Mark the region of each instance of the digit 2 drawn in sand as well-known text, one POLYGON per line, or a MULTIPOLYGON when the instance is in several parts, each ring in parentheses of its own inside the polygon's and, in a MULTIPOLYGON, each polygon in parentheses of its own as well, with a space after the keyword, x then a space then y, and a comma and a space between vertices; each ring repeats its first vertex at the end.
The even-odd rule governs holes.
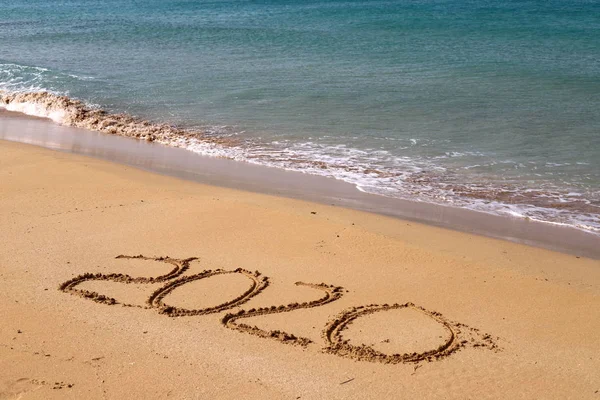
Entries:
POLYGON ((93 291, 76 289, 76 286, 84 282, 97 280, 106 281, 110 281, 128 284, 135 283, 158 283, 167 281, 176 278, 185 272, 189 267, 189 263, 197 258, 179 259, 175 259, 167 257, 149 258, 142 255, 132 256, 118 255, 115 259, 133 259, 148 260, 162 262, 173 265, 175 267, 166 274, 156 277, 132 277, 129 275, 117 273, 108 274, 92 273, 84 273, 63 283, 58 287, 61 291, 86 298, 96 302, 112 305, 115 304, 122 304, 123 306, 140 307, 135 305, 119 303, 116 299, 103 295, 93 291))
MULTIPOLYGON (((410 303, 374 305, 353 307, 342 312, 328 322, 321 336, 326 343, 323 352, 357 360, 393 364, 440 360, 467 346, 487 348, 496 351, 500 350, 489 334, 481 334, 478 329, 449 320, 441 314, 410 303), (344 339, 342 333, 354 321, 362 316, 396 309, 411 309, 422 313, 443 326, 450 336, 436 348, 419 353, 385 354, 363 344, 355 345, 344 339)), ((189 263, 198 258, 177 259, 166 257, 149 258, 141 255, 135 256, 118 255, 116 259, 137 259, 163 262, 175 266, 167 274, 156 277, 134 277, 124 274, 85 273, 63 283, 58 287, 61 291, 86 298, 96 302, 110 305, 119 304, 132 307, 141 307, 136 305, 120 303, 115 299, 93 291, 77 289, 78 285, 86 281, 98 280, 125 283, 145 283, 150 284, 167 282, 163 286, 154 291, 146 301, 145 309, 156 309, 160 313, 172 317, 205 315, 222 312, 245 303, 262 292, 269 284, 269 279, 258 271, 253 272, 239 268, 230 271, 221 269, 213 270, 206 270, 194 275, 182 276, 189 268, 189 263), (242 274, 252 282, 250 288, 236 298, 216 306, 199 309, 185 309, 166 304, 164 300, 173 290, 194 281, 224 274, 242 274)), ((226 314, 220 321, 227 328, 265 338, 271 338, 284 343, 307 347, 313 340, 278 330, 268 331, 236 321, 246 318, 318 307, 331 303, 342 297, 343 287, 324 284, 312 284, 297 282, 296 285, 310 287, 324 292, 323 297, 313 301, 245 310, 226 314)))
POLYGON ((255 326, 251 326, 246 324, 239 324, 235 322, 239 319, 264 315, 294 311, 300 309, 304 309, 318 307, 334 301, 341 297, 343 288, 325 284, 309 284, 301 282, 296 282, 296 286, 305 286, 324 291, 325 295, 322 298, 308 302, 300 303, 291 303, 287 305, 274 306, 262 308, 246 310, 241 310, 236 313, 229 313, 224 316, 221 321, 228 328, 266 338, 272 338, 280 341, 284 343, 295 344, 305 347, 313 341, 308 338, 301 337, 278 330, 272 331, 263 330, 255 326))

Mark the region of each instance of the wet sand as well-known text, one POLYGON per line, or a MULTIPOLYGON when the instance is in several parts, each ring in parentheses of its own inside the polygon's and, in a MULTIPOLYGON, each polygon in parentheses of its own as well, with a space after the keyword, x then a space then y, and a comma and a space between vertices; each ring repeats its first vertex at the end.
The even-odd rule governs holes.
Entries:
POLYGON ((0 328, 0 398, 279 398, 283 399, 446 398, 600 398, 600 261, 593 259, 340 207, 202 184, 144 171, 122 164, 0 140, 0 300, 3 304, 0 328))
POLYGON ((202 156, 187 150, 139 140, 56 124, 49 120, 0 109, 0 139, 22 142, 62 151, 90 156, 129 165, 141 169, 205 184, 293 198, 356 209, 452 229, 494 237, 546 248, 576 255, 600 259, 600 236, 570 227, 539 222, 520 218, 494 215, 465 209, 385 197, 361 192, 351 184, 329 178, 255 165, 226 159, 202 156))

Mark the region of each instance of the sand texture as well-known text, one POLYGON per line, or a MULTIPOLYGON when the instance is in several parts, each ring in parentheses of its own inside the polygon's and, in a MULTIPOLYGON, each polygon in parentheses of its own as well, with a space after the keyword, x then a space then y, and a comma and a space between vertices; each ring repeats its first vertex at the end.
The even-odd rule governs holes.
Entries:
POLYGON ((0 140, 0 399, 100 398, 251 399, 486 399, 600 399, 600 261, 337 207, 197 184, 93 159, 0 140))

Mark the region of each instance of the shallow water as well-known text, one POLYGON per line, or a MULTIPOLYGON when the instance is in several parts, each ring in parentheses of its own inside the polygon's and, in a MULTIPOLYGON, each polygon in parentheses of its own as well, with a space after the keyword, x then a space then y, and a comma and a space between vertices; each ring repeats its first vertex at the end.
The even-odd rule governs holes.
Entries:
POLYGON ((58 2, 16 0, 0 6, 0 89, 15 91, 50 91, 79 99, 111 112, 124 112, 152 121, 173 124, 216 142, 212 147, 185 142, 191 150, 342 179, 368 192, 573 225, 589 231, 600 231, 600 7, 599 1, 314 1, 106 1, 78 0, 58 2))

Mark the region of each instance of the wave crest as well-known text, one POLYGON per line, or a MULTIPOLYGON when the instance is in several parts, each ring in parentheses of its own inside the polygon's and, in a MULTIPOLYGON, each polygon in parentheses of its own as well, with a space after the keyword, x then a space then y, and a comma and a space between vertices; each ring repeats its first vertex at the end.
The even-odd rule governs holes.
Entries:
POLYGON ((105 133, 137 138, 152 141, 180 136, 186 136, 190 134, 180 129, 164 124, 154 124, 136 118, 126 114, 111 114, 103 110, 89 107, 83 102, 68 97, 45 92, 20 92, 14 93, 2 92, 0 96, 0 100, 4 108, 10 111, 15 111, 35 116, 49 118, 60 124, 92 130, 105 133))

